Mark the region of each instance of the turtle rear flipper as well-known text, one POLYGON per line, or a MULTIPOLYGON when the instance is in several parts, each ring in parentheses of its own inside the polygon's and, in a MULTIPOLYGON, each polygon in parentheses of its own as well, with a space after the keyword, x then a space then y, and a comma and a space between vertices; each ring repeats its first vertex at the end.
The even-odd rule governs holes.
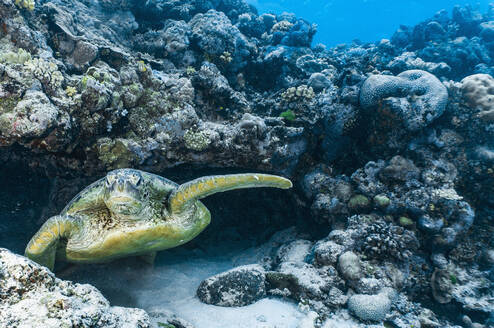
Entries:
POLYGON ((25 256, 34 261, 52 270, 53 270, 58 246, 60 239, 68 236, 74 226, 72 218, 65 216, 54 216, 47 220, 33 237, 28 244, 25 251, 25 256))

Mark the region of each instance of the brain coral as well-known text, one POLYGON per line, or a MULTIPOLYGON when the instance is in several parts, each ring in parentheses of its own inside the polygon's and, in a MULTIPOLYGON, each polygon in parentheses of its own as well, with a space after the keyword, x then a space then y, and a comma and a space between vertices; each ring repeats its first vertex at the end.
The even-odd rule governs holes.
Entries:
POLYGON ((398 76, 378 75, 374 75, 367 78, 362 86, 360 93, 360 104, 364 110, 370 110, 376 108, 384 100, 388 98, 397 98, 398 106, 392 106, 397 113, 402 119, 407 129, 413 131, 418 130, 426 126, 443 113, 446 107, 448 98, 448 93, 446 87, 433 75, 425 71, 417 70, 411 70, 400 73, 398 76))
POLYGON ((466 101, 471 107, 479 109, 483 112, 479 115, 485 118, 493 116, 494 110, 494 78, 488 74, 476 74, 465 77, 461 82, 462 84, 461 90, 466 101))

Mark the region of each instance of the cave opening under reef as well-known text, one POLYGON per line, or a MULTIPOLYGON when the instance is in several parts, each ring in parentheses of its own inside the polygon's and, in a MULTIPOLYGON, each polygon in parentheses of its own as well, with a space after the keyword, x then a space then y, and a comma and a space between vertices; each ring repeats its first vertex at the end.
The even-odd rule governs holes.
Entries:
MULTIPOLYGON (((291 190, 282 190, 267 188, 238 190, 215 194, 202 200, 211 213, 211 223, 199 236, 182 246, 159 252, 153 266, 136 257, 123 258, 108 263, 79 265, 58 262, 54 271, 57 277, 79 283, 88 283, 99 289, 112 305, 143 308, 158 322, 161 314, 175 313, 187 320, 201 326, 217 323, 218 319, 227 327, 240 318, 245 321, 246 327, 253 324, 260 318, 271 324, 291 327, 305 315, 290 301, 278 299, 264 299, 252 305, 239 308, 218 307, 201 303, 195 295, 201 280, 241 265, 262 262, 267 250, 272 252, 273 248, 262 246, 269 243, 274 234, 296 231, 308 239, 316 240, 328 234, 330 227, 322 228, 317 224, 308 224, 311 219, 310 211, 295 188, 291 190)), ((48 177, 43 170, 32 168, 23 163, 13 161, 4 164, 0 173, 3 186, 0 191, 0 246, 22 255, 29 240, 48 218, 59 213, 70 199, 87 185, 103 176, 62 178, 58 177, 48 177)), ((181 166, 157 173, 179 184, 206 175, 239 173, 247 171, 240 169, 227 169, 188 167, 181 166)))
MULTIPOLYGON (((200 248, 209 243, 247 241, 253 245, 257 245, 266 241, 276 232, 293 226, 315 239, 327 235, 329 227, 324 230, 311 220, 309 210, 296 190, 280 190, 269 188, 237 190, 215 194, 201 200, 211 212, 212 218, 210 225, 197 237, 182 247, 189 248, 200 248)), ((104 176, 104 172, 99 176, 64 178, 47 176, 37 169, 30 168, 22 163, 4 163, 0 172, 0 180, 3 186, 0 191, 0 239, 2 246, 19 253, 23 253, 24 248, 31 237, 48 218, 59 213, 72 198, 86 186, 104 176)), ((180 184, 202 176, 249 172, 244 169, 229 169, 186 167, 182 166, 155 173, 180 184)))

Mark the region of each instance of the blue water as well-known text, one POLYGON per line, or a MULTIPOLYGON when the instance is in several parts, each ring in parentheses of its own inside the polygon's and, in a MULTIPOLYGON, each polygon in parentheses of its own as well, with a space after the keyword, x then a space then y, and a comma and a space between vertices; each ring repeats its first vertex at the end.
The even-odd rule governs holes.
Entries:
POLYGON ((487 9, 489 0, 476 1, 472 0, 417 0, 413 1, 405 0, 276 0, 246 0, 258 8, 259 13, 270 12, 274 13, 291 12, 305 19, 318 25, 318 32, 315 37, 314 44, 323 43, 329 46, 350 42, 355 39, 367 42, 371 42, 385 38, 390 38, 393 33, 400 25, 414 25, 432 16, 441 9, 447 9, 449 13, 455 4, 465 5, 470 4, 473 8, 478 8, 484 13, 487 9))

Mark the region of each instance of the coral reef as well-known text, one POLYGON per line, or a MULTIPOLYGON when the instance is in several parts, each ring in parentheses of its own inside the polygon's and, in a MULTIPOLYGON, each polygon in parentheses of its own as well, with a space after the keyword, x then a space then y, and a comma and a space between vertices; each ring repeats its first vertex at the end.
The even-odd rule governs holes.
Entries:
MULTIPOLYGON (((255 264, 214 275, 229 268, 209 272, 198 292, 202 301, 231 307, 265 301, 264 296, 294 300, 307 314, 304 322, 315 327, 385 325, 389 327, 490 327, 494 325, 493 283, 494 279, 494 97, 494 5, 482 14, 467 6, 455 6, 450 14, 444 10, 415 26, 401 26, 390 38, 371 43, 354 42, 329 48, 311 43, 317 26, 291 14, 261 14, 243 0, 169 0, 35 1, 0 0, 0 164, 26 165, 32 177, 43 177, 50 181, 46 208, 33 210, 42 216, 37 222, 25 211, 29 225, 41 225, 46 218, 60 211, 77 190, 114 168, 131 167, 159 174, 172 170, 177 181, 192 180, 201 170, 262 171, 281 174, 294 181, 295 188, 287 199, 259 192, 238 196, 251 214, 229 212, 213 199, 228 219, 210 229, 225 232, 236 242, 250 233, 260 244, 285 223, 301 231, 288 238, 279 232, 265 244, 253 246, 262 256, 236 265, 255 264), (273 205, 262 210, 252 205, 266 199, 273 205), (253 287, 238 293, 238 286, 253 287)), ((103 303, 92 309, 110 326, 126 320, 127 312, 111 307, 94 288, 77 285, 103 303)), ((57 318, 48 318, 45 310, 32 314, 41 321, 80 318, 78 312, 57 302, 57 318)), ((1 319, 21 315, 4 298, 0 299, 1 319)), ((49 285, 67 284, 16 256, 28 270, 41 270, 49 285)), ((0 221, 1 237, 22 239, 21 232, 10 233, 13 226, 0 221)), ((19 302, 33 302, 33 311, 40 308, 34 291, 19 302)), ((172 315, 166 315, 176 327, 188 325, 172 315)), ((144 313, 135 309, 135 314, 147 325, 144 313)), ((74 306, 82 310, 85 305, 74 299, 74 306)))
POLYGON ((84 327, 128 327, 145 328, 150 327, 149 318, 144 310, 118 307, 111 307, 109 303, 97 289, 87 284, 79 284, 58 279, 47 269, 23 257, 16 255, 5 249, 0 249, 0 270, 2 282, 0 286, 0 327, 69 327, 73 326, 84 327))

